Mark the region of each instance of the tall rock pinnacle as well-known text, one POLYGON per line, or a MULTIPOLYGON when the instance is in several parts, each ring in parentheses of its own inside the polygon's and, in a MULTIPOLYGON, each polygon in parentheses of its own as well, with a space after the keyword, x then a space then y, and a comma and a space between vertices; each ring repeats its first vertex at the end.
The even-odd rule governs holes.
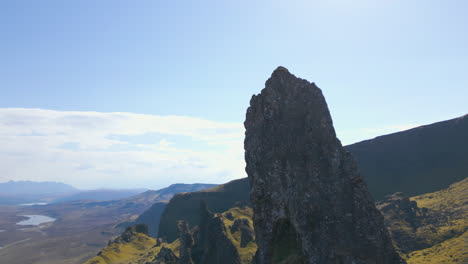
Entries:
POLYGON ((330 263, 353 264, 377 264, 404 263, 395 251, 383 222, 383 218, 375 207, 372 199, 351 155, 343 148, 335 133, 328 107, 320 89, 315 84, 293 76, 285 67, 279 67, 274 72, 259 95, 253 96, 247 111, 245 124, 246 134, 244 145, 245 149, 246 170, 251 183, 251 198, 254 208, 254 222, 258 250, 255 258, 256 264, 291 263, 324 264, 330 263))

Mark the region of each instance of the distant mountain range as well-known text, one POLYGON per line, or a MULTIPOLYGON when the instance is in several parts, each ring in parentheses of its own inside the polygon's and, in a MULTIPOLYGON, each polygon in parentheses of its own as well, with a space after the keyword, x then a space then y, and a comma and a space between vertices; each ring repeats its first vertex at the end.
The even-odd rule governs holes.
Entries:
POLYGON ((58 203, 71 201, 88 200, 98 201, 115 200, 122 199, 136 195, 147 191, 147 189, 115 189, 117 190, 109 189, 98 189, 96 190, 80 191, 80 192, 62 197, 54 200, 53 199, 52 203, 58 203))
POLYGON ((148 189, 126 189, 118 190, 108 189, 86 190, 80 190, 70 185, 58 182, 13 181, 8 181, 10 182, 0 183, 0 204, 8 204, 12 205, 17 204, 44 203, 58 203, 71 201, 86 200, 101 201, 121 199, 129 197, 146 191, 148 189))
POLYGON ((23 181, 10 181, 8 182, 0 183, 0 204, 15 204, 38 203, 48 203, 55 199, 78 192, 79 190, 67 184, 56 182, 45 182, 23 181))
POLYGON ((166 188, 159 190, 137 189, 107 189, 85 190, 80 190, 70 185, 57 182, 12 181, 0 183, 0 204, 7 204, 12 205, 38 203, 59 203, 75 201, 105 201, 125 199, 140 194, 135 199, 150 201, 155 199, 162 200, 170 199, 175 193, 182 192, 190 192, 215 186, 216 185, 199 183, 193 184, 174 184, 166 188))
POLYGON ((44 181, 46 182, 24 181, 10 181, 8 182, 0 183, 0 193, 6 195, 12 194, 27 195, 55 194, 60 193, 65 193, 78 192, 78 190, 72 186, 67 184, 56 182, 52 182, 44 181))

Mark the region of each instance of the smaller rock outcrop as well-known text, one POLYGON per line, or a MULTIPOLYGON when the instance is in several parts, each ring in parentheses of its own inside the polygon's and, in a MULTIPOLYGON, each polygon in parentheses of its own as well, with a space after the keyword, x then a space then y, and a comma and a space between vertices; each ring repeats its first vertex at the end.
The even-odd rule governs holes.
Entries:
POLYGON ((377 202, 376 206, 384 216, 386 226, 390 231, 391 236, 399 251, 403 253, 408 253, 416 249, 420 249, 430 246, 421 237, 416 236, 417 228, 421 225, 427 210, 426 208, 419 208, 416 202, 410 200, 408 196, 401 192, 400 192, 386 196, 384 200, 377 202))
POLYGON ((228 236, 227 231, 221 217, 210 212, 207 207, 205 202, 202 201, 200 205, 200 223, 197 230, 195 246, 193 253, 193 258, 197 264, 223 263, 228 264, 239 264, 241 263, 238 251, 228 236))
MULTIPOLYGON (((457 252, 456 254, 445 254, 450 258, 456 255, 463 255, 463 251, 458 253, 456 250, 458 242, 463 240, 467 230, 468 200, 468 178, 450 186, 449 188, 435 192, 409 198, 401 192, 386 196, 385 199, 377 203, 377 207, 384 216, 386 226, 389 230, 395 244, 401 253, 407 254, 411 257, 426 261, 439 252, 446 251, 457 252)), ((468 255, 465 249, 465 255, 468 255)))
POLYGON ((177 257, 169 248, 163 247, 162 247, 159 252, 156 256, 152 264, 179 264, 178 258, 177 257))
MULTIPOLYGON (((199 205, 199 224, 192 228, 190 228, 188 223, 184 220, 177 221, 177 226, 179 234, 178 238, 180 243, 178 264, 211 264, 215 263, 232 264, 241 264, 240 257, 236 247, 228 236, 226 228, 221 215, 214 214, 209 211, 204 200, 199 205)), ((234 228, 242 229, 246 229, 244 239, 246 244, 254 239, 249 236, 248 231, 253 234, 253 230, 248 230, 250 224, 245 225, 242 220, 234 228)))
POLYGON ((418 226, 422 215, 428 210, 425 208, 419 208, 416 202, 410 200, 408 196, 401 192, 399 192, 394 194, 386 196, 385 199, 376 203, 377 208, 385 215, 390 215, 393 217, 397 217, 405 221, 410 224, 414 228, 418 226))
POLYGON ((148 235, 148 227, 144 224, 136 224, 138 225, 131 226, 127 228, 126 229, 114 242, 117 243, 121 243, 125 242, 127 243, 133 240, 135 234, 140 233, 146 235, 148 235))
POLYGON ((241 237, 240 246, 243 248, 247 246, 247 244, 253 241, 255 237, 253 228, 251 227, 249 222, 248 219, 244 218, 239 218, 241 219, 236 219, 230 229, 231 229, 232 234, 233 233, 240 231, 241 233, 241 237))
POLYGON ((164 237, 170 244, 178 238, 178 232, 176 224, 175 226, 176 221, 184 219, 191 228, 200 224, 200 213, 199 206, 202 201, 206 204, 210 211, 216 213, 222 213, 236 206, 239 206, 243 204, 250 204, 249 194, 250 190, 249 186, 249 182, 247 178, 236 180, 224 184, 206 190, 189 193, 180 193, 174 196, 169 202, 161 216, 160 221, 158 236, 164 237))
POLYGON ((193 264, 192 255, 192 248, 194 245, 194 240, 191 232, 188 225, 185 220, 181 220, 177 222, 177 225, 179 233, 180 246, 179 263, 182 264, 193 264))

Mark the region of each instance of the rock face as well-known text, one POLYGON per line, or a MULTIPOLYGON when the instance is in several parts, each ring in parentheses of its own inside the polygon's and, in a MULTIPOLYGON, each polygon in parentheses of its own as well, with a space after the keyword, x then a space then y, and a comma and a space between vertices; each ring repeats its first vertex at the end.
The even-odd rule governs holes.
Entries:
POLYGON ((241 238, 240 245, 241 247, 245 247, 249 242, 254 241, 254 231, 250 225, 248 220, 245 218, 242 218, 235 220, 233 225, 230 227, 232 233, 234 233, 240 230, 241 232, 241 238))
POLYGON ((169 242, 172 242, 177 239, 179 233, 175 224, 175 222, 182 219, 186 221, 189 226, 197 226, 200 222, 200 202, 205 202, 209 210, 215 213, 221 213, 233 207, 241 205, 244 203, 250 204, 249 194, 250 190, 248 178, 243 178, 245 179, 234 180, 228 183, 204 190, 190 193, 181 193, 174 196, 166 207, 161 216, 158 236, 164 238, 169 242))
POLYGON ((178 261, 178 259, 174 253, 169 249, 165 247, 162 247, 160 251, 155 258, 152 264, 179 264, 178 261))
POLYGON ((417 231, 418 227, 422 226, 425 219, 426 218, 427 208, 419 208, 416 202, 409 199, 410 198, 401 192, 386 196, 384 200, 378 202, 376 206, 381 212, 384 215, 385 223, 390 232, 390 233, 394 240, 397 248, 403 253, 408 253, 412 251, 426 248, 432 246, 425 242, 424 239, 417 235, 417 231))
POLYGON ((468 248, 461 246, 467 244, 464 240, 467 235, 468 225, 468 184, 468 177, 466 179, 451 185, 449 188, 435 192, 409 198, 401 192, 389 195, 383 200, 377 203, 377 207, 382 213, 384 217, 386 225, 393 239, 398 250, 407 255, 412 263, 429 263, 435 259, 440 263, 464 263, 461 256, 464 255, 468 256, 468 248))
POLYGON ((136 224, 138 225, 131 226, 127 228, 126 229, 114 242, 118 243, 129 242, 134 238, 135 234, 140 233, 147 235, 148 233, 148 228, 146 225, 142 224, 136 224))
POLYGON ((240 256, 234 244, 229 238, 221 215, 215 215, 208 210, 206 203, 202 201, 199 207, 200 221, 198 225, 191 229, 185 220, 181 220, 176 223, 179 231, 180 248, 179 259, 179 264, 210 264, 214 263, 233 264, 241 264, 240 256))
POLYGON ((192 255, 195 263, 200 264, 222 263, 227 264, 239 264, 241 263, 239 255, 232 241, 228 238, 227 231, 220 216, 216 216, 207 209, 206 204, 202 201, 200 208, 201 220, 197 230, 194 232, 196 243, 192 255))
POLYGON ((180 259, 179 263, 182 264, 193 264, 192 255, 191 251, 194 244, 194 240, 191 232, 190 232, 188 224, 183 220, 181 220, 177 222, 177 226, 179 231, 180 247, 180 259))
POLYGON ((381 264, 403 263, 393 246, 383 222, 383 218, 376 208, 364 182, 357 169, 354 159, 342 146, 335 133, 328 107, 320 89, 315 84, 296 77, 283 67, 278 67, 273 73, 260 94, 252 97, 245 120, 246 135, 244 145, 245 149, 246 169, 251 184, 251 199, 254 210, 254 224, 258 250, 254 261, 259 264, 284 263, 301 263, 316 264, 320 263, 363 264, 377 263, 381 264))

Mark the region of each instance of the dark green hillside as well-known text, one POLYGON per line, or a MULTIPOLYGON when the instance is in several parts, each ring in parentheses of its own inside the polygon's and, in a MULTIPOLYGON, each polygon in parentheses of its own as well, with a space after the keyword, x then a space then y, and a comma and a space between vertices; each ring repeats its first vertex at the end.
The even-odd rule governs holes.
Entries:
POLYGON ((183 184, 177 183, 179 184, 173 184, 165 188, 158 190, 150 190, 137 195, 131 197, 127 199, 133 202, 144 203, 156 201, 162 201, 171 199, 175 194, 185 192, 193 192, 210 188, 217 186, 216 184, 197 183, 191 184, 183 184))
POLYGON ((156 238, 158 235, 158 230, 161 216, 167 204, 167 202, 159 202, 154 204, 147 210, 136 219, 132 224, 144 224, 149 227, 148 228, 148 235, 149 235, 156 238))
POLYGON ((365 178, 371 192, 376 200, 382 199, 385 195, 397 192, 403 192, 411 196, 436 191, 447 187, 451 184, 461 180, 468 176, 468 114, 458 118, 419 127, 401 132, 383 136, 346 146, 346 149, 352 153, 357 161, 359 169, 365 178))
POLYGON ((200 202, 204 200, 209 210, 213 212, 220 213, 225 211, 241 203, 250 203, 249 195, 250 191, 248 179, 244 177, 243 179, 235 180, 225 184, 201 191, 189 193, 183 193, 175 195, 171 200, 167 206, 161 217, 159 229, 159 237, 166 238, 168 242, 172 242, 177 238, 178 234, 176 223, 177 220, 185 220, 192 226, 197 225, 200 219, 199 214, 200 202))

